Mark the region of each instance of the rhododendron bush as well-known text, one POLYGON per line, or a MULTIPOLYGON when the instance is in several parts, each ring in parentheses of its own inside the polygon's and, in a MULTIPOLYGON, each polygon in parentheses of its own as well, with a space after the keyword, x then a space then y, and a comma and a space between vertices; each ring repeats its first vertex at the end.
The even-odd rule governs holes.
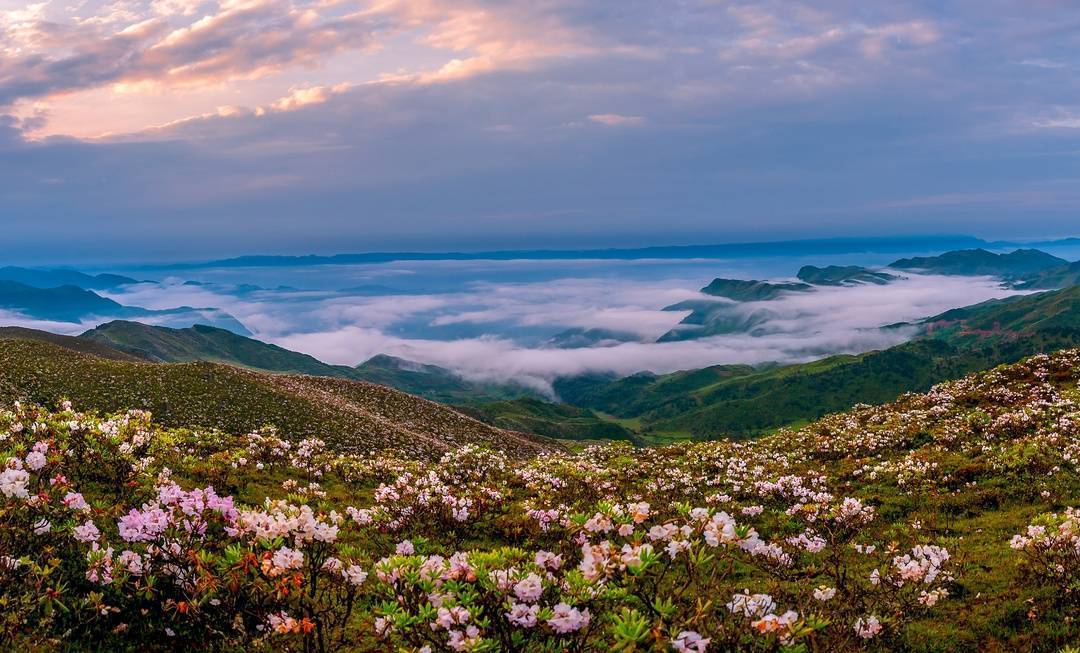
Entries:
POLYGON ((524 461, 468 445, 436 461, 338 454, 316 439, 293 441, 269 428, 245 436, 161 428, 143 411, 96 417, 65 404, 52 411, 20 404, 0 413, 0 632, 6 650, 94 649, 345 651, 723 651, 968 650, 973 647, 1056 650, 1076 639, 1080 562, 1078 357, 1071 351, 956 382, 876 408, 866 406, 747 444, 719 440, 644 450, 616 444, 524 461))

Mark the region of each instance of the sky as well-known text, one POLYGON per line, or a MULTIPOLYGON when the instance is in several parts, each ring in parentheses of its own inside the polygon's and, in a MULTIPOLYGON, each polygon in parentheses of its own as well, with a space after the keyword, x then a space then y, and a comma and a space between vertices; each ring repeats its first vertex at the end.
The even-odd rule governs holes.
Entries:
POLYGON ((32 3, 0 0, 0 222, 13 262, 188 260, 243 254, 546 247, 630 246, 878 234, 965 233, 991 238, 1075 236, 1080 196, 1080 4, 1053 0, 852 1, 848 0, 729 2, 710 0, 48 0, 32 3))

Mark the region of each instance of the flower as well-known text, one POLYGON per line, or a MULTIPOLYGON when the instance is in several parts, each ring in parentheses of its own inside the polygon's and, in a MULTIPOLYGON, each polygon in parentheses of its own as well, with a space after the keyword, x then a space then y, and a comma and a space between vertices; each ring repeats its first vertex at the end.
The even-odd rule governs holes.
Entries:
POLYGON ((861 617, 854 623, 854 629, 858 636, 867 639, 871 639, 880 633, 883 628, 877 617, 873 615, 865 617, 861 617))
POLYGON ((553 607, 553 616, 547 620, 548 625, 552 627, 558 634, 565 634, 574 632, 588 625, 590 618, 590 614, 588 609, 580 610, 565 603, 559 603, 553 607))
POLYGON ((540 607, 536 604, 530 605, 519 603, 513 603, 510 612, 506 614, 507 618, 512 624, 525 628, 531 628, 535 626, 537 622, 537 615, 540 607))
POLYGON ((29 497, 27 487, 29 480, 29 474, 24 470, 16 468, 8 468, 0 473, 0 491, 5 497, 25 499, 29 497))
POLYGON ((543 586, 541 578, 536 573, 531 573, 514 586, 514 592, 518 599, 527 603, 532 603, 538 600, 543 592, 543 586))
POLYGON ((694 631, 681 631, 675 639, 671 643, 672 648, 679 653, 704 653, 707 649, 708 645, 711 640, 703 637, 698 633, 694 631))
POLYGON ((88 520, 81 525, 77 526, 73 529, 73 535, 75 539, 81 542, 93 542, 98 540, 100 536, 100 531, 93 522, 88 520))

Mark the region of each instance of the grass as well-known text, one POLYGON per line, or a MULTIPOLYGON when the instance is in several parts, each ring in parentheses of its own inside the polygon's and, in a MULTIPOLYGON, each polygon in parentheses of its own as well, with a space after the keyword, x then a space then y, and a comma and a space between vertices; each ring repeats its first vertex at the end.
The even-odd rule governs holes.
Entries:
POLYGON ((342 450, 369 453, 391 448, 423 457, 437 456, 449 449, 469 443, 481 443, 514 455, 526 455, 559 447, 549 440, 492 427, 452 409, 383 386, 326 377, 264 373, 213 363, 162 364, 102 359, 44 342, 0 339, 0 401, 23 400, 52 406, 67 398, 88 409, 115 411, 136 408, 151 411, 162 424, 219 429, 240 434, 274 423, 289 438, 321 437, 342 450))

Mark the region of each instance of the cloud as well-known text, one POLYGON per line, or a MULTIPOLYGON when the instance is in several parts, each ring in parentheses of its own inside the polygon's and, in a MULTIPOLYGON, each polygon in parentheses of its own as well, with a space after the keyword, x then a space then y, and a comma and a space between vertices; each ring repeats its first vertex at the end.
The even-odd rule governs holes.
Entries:
POLYGON ((646 120, 640 116, 632 116, 608 113, 606 114, 595 114, 588 116, 589 120, 596 123, 611 127, 642 125, 646 120))
MULTIPOLYGON (((237 292, 233 285, 189 286, 174 283, 137 285, 109 295, 122 303, 160 308, 184 304, 220 307, 240 319, 260 339, 334 363, 354 365, 380 353, 447 367, 471 379, 520 382, 548 392, 555 377, 589 372, 610 372, 623 375, 645 370, 662 373, 717 364, 806 361, 835 353, 856 353, 901 343, 912 335, 912 329, 879 329, 884 325, 920 319, 959 306, 1014 294, 994 279, 913 275, 886 286, 822 287, 808 293, 794 293, 774 301, 739 304, 732 310, 768 316, 755 335, 735 334, 678 342, 654 342, 686 314, 661 310, 666 306, 690 298, 706 299, 695 290, 724 268, 723 262, 684 262, 671 271, 647 262, 510 262, 472 262, 398 263, 393 266, 417 273, 420 287, 431 286, 442 275, 457 280, 452 291, 372 296, 330 290, 237 292), (607 329, 635 334, 635 341, 569 350, 554 349, 544 344, 551 336, 569 327, 607 329), (537 281, 496 281, 517 275, 542 276, 537 281)), ((306 272, 308 281, 345 284, 386 270, 387 266, 338 266, 331 272, 317 269, 306 272)), ((250 271, 215 272, 246 281, 250 271)))
POLYGON ((8 236, 27 244, 11 257, 39 251, 64 263, 125 257, 205 258, 239 253, 490 247, 666 244, 880 233, 972 232, 990 237, 1067 234, 1075 224, 1076 200, 986 203, 928 202, 908 206, 898 221, 896 198, 943 198, 1001 193, 1019 197, 1048 174, 1075 179, 1075 89, 1020 61, 1070 61, 1068 8, 1058 4, 1034 13, 999 4, 987 12, 968 4, 809 2, 798 1, 639 3, 587 1, 289 0, 129 1, 24 7, 0 18, 0 106, 10 118, 0 130, 0 193, 8 236))

